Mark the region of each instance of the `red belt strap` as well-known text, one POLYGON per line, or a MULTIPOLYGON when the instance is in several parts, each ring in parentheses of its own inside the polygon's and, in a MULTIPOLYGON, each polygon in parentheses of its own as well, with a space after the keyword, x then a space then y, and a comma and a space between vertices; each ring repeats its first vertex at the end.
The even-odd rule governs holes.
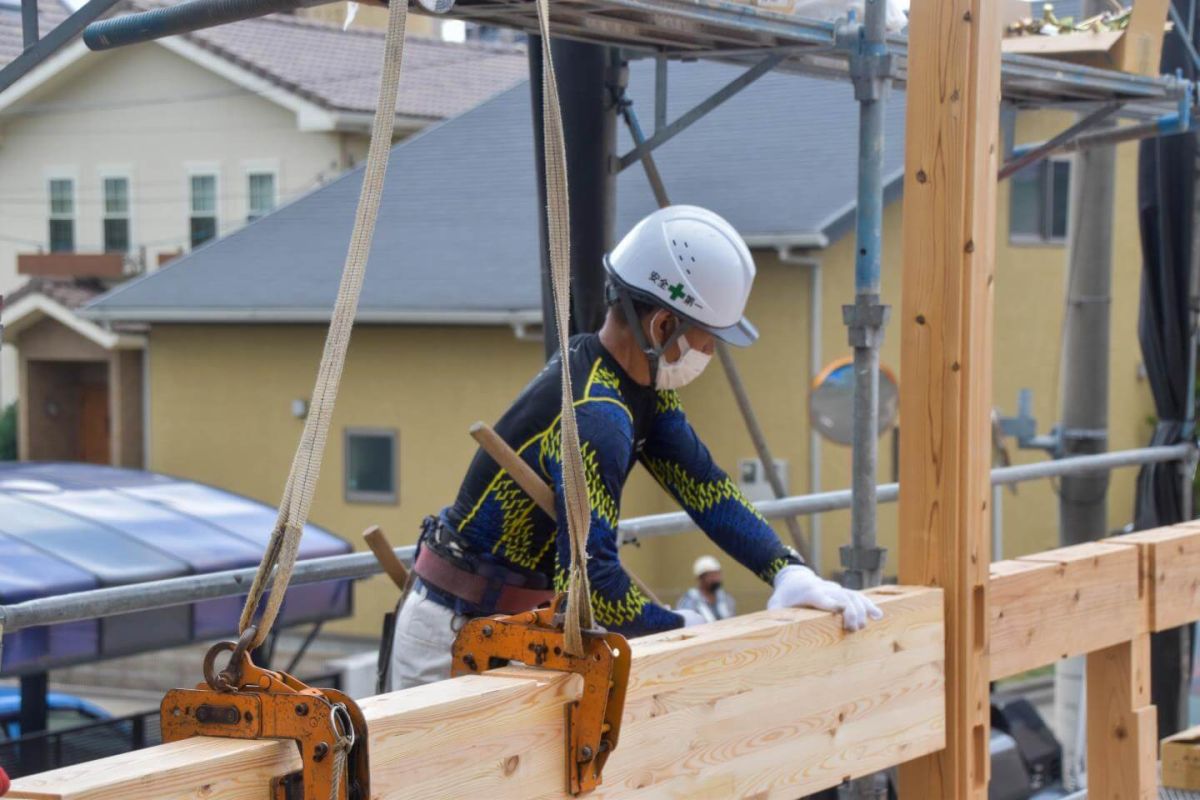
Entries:
MULTIPOLYGON (((488 592, 490 581, 483 576, 461 569, 426 546, 422 546, 413 565, 417 576, 438 590, 452 595, 472 605, 481 605, 488 592)), ((532 589, 505 583, 496 599, 494 611, 506 614, 516 614, 531 610, 553 599, 555 593, 548 589, 532 589)))

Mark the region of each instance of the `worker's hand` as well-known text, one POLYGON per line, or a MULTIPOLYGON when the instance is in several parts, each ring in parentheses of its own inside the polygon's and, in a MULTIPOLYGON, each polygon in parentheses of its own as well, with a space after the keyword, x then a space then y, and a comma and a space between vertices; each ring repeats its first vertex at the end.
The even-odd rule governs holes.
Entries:
POLYGON ((808 607, 828 611, 842 611, 844 629, 857 632, 866 626, 868 619, 877 620, 882 618, 883 612, 868 597, 859 592, 841 587, 836 583, 822 579, 806 566, 790 565, 780 570, 774 578, 775 589, 768 602, 768 610, 789 607, 808 607))
POLYGON ((672 611, 684 618, 684 627, 689 627, 697 625, 706 624, 707 620, 697 611, 690 609, 675 609, 672 611))

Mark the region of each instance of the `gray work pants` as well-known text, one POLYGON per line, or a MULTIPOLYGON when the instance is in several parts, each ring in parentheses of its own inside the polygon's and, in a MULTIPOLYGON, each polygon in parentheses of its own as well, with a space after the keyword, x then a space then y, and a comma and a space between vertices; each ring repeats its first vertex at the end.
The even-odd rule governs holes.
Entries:
POLYGON ((386 691, 395 691, 447 679, 450 675, 452 645, 465 618, 430 599, 423 584, 418 579, 403 603, 395 623, 386 691))

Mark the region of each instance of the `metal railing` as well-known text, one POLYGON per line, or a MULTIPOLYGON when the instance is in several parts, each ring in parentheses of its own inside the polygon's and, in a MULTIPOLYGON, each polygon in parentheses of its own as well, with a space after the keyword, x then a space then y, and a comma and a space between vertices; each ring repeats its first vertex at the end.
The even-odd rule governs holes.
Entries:
POLYGON ((64 729, 33 733, 9 740, 0 740, 0 764, 11 778, 15 778, 112 756, 160 744, 159 711, 155 709, 128 715, 90 722, 64 729))
MULTIPOLYGON (((257 568, 246 568, 87 591, 0 606, 0 632, 13 632, 37 626, 93 619, 245 594, 257 568)), ((1187 460, 1193 456, 1193 444, 1143 448, 992 469, 992 485, 1008 485, 1047 478, 1107 471, 1122 467, 1187 460)), ((362 579, 383 572, 373 554, 368 551, 297 562, 291 581, 295 585, 341 579, 362 579)), ((767 520, 803 514, 816 514, 851 508, 850 489, 764 501, 754 505, 767 520)), ((696 530, 696 525, 686 513, 676 512, 623 520, 618 526, 622 544, 696 530)), ((880 503, 896 502, 899 493, 897 483, 879 485, 876 499, 880 503)), ((411 565, 415 546, 396 548, 397 556, 411 565)))

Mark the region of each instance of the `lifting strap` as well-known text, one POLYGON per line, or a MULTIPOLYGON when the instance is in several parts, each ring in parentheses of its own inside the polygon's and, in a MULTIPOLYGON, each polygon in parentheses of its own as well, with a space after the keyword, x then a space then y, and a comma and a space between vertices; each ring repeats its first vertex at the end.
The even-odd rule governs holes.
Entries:
POLYGON ((565 146, 556 77, 551 50, 549 0, 537 0, 537 7, 542 51, 544 152, 548 239, 555 317, 562 368, 561 456, 570 553, 568 596, 564 619, 565 649, 571 656, 582 657, 585 649, 582 631, 595 628, 586 563, 586 544, 592 518, 573 400, 573 391, 568 362, 570 291, 570 226, 565 146))
POLYGON ((238 631, 243 634, 253 626, 257 627, 250 648, 261 646, 274 624, 288 586, 320 471, 327 437, 368 260, 390 154, 404 45, 407 1, 390 3, 379 94, 353 231, 304 429, 287 479, 276 522, 241 615, 238 631), (255 615, 269 582, 271 590, 259 621, 255 623, 255 615))
MULTIPOLYGON (((261 645, 271 630, 288 586, 315 490, 368 259, 390 153, 402 59, 407 8, 407 2, 393 2, 390 7, 379 94, 354 228, 306 421, 281 500, 278 516, 262 561, 251 585, 238 627, 241 634, 255 626, 251 648, 261 645), (269 583, 270 591, 259 620, 254 619, 269 583)), ((544 118, 548 232, 554 304, 561 353, 567 352, 570 302, 570 243, 565 148, 553 60, 550 54, 549 0, 537 0, 543 44, 544 118)), ((562 369, 562 456, 571 558, 565 626, 568 652, 583 654, 582 630, 594 627, 586 569, 586 538, 590 523, 590 508, 575 416, 570 372, 562 369)))

